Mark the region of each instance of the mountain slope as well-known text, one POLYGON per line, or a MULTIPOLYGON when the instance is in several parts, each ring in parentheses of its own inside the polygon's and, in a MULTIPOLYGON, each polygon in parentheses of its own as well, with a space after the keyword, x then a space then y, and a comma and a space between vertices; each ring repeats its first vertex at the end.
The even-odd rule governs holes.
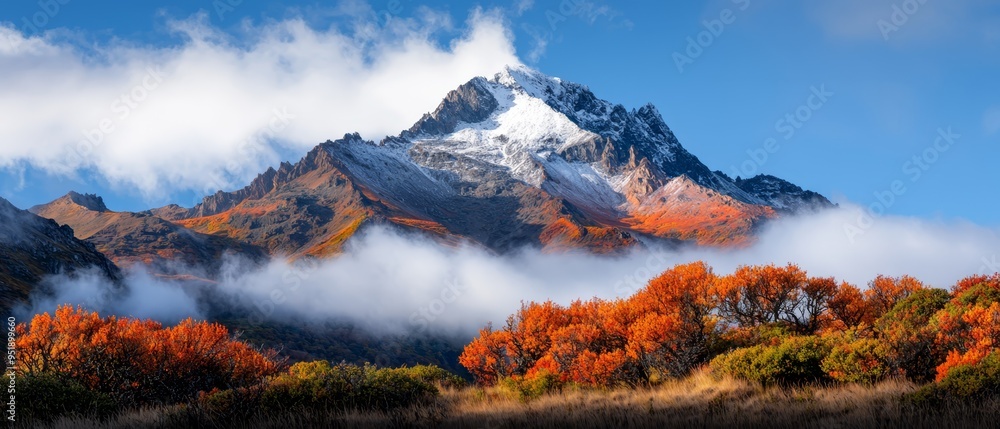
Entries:
POLYGON ((215 214, 176 220, 178 224, 206 234, 221 234, 263 247, 273 253, 291 256, 327 256, 340 251, 345 241, 364 226, 374 224, 393 225, 401 229, 427 232, 447 242, 470 240, 495 249, 506 249, 530 243, 543 247, 585 247, 609 250, 632 244, 627 233, 616 234, 596 225, 581 224, 569 208, 542 192, 514 180, 500 178, 460 184, 434 177, 407 158, 394 141, 378 145, 364 141, 356 133, 339 141, 321 144, 295 165, 283 164, 278 170, 260 175, 247 188, 230 194, 222 193, 206 198, 206 202, 190 210, 192 214, 216 211, 219 201, 229 202, 231 208, 215 214), (253 197, 252 188, 272 189, 258 198, 253 197))
POLYGON ((253 246, 238 242, 227 237, 202 234, 187 229, 148 213, 117 212, 108 210, 101 198, 95 195, 84 195, 71 192, 65 196, 46 204, 33 207, 29 210, 42 217, 70 226, 78 239, 85 240, 95 245, 97 249, 119 264, 143 263, 149 265, 160 265, 170 261, 179 261, 190 265, 209 266, 217 264, 226 252, 235 253, 258 260, 266 257, 264 252, 253 246))
POLYGON ((0 309, 8 309, 17 303, 26 301, 29 295, 46 275, 66 274, 93 267, 109 278, 117 281, 121 279, 121 273, 116 265, 95 249, 93 245, 75 238, 73 230, 65 226, 60 226, 54 221, 37 216, 27 211, 18 209, 0 197, 0 272, 0 309))
POLYGON ((168 206, 149 212, 201 233, 221 235, 264 248, 272 254, 323 256, 338 252, 347 239, 369 224, 384 224, 428 232, 448 242, 467 240, 501 252, 527 245, 552 250, 580 248, 598 252, 618 251, 648 239, 682 240, 707 245, 742 245, 750 242, 759 225, 783 214, 831 205, 826 198, 769 175, 736 181, 710 169, 682 146, 652 104, 631 110, 598 98, 587 87, 552 78, 525 67, 509 67, 491 77, 477 77, 447 94, 438 107, 399 135, 372 143, 355 134, 321 144, 296 164, 285 163, 258 176, 248 187, 232 192, 219 192, 190 209, 168 206))
POLYGON ((624 220, 632 229, 653 236, 714 245, 743 245, 748 244, 756 225, 763 220, 774 218, 777 214, 772 207, 748 204, 698 185, 685 176, 679 176, 647 196, 624 220))

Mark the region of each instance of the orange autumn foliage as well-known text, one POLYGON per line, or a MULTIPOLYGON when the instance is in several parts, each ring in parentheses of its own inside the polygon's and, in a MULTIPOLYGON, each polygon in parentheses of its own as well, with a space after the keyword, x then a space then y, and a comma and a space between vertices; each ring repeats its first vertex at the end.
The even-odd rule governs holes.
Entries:
POLYGON ((838 289, 832 279, 808 277, 796 267, 742 267, 732 276, 720 278, 703 262, 675 266, 650 281, 646 287, 627 299, 577 301, 566 307, 549 302, 524 304, 499 331, 488 327, 466 347, 459 361, 483 384, 493 384, 506 377, 531 377, 537 374, 556 374, 561 381, 595 385, 638 384, 661 378, 682 376, 708 361, 714 343, 727 322, 739 324, 740 319, 752 324, 785 321, 805 330, 817 330, 828 318, 828 302, 838 289))
POLYGON ((987 307, 976 305, 961 314, 960 318, 967 328, 963 336, 958 336, 954 339, 959 341, 958 347, 949 351, 946 360, 937 367, 937 381, 945 378, 950 370, 961 365, 975 365, 997 350, 998 345, 1000 345, 1000 303, 994 302, 987 307))
POLYGON ((731 275, 721 279, 717 288, 720 314, 732 323, 744 327, 751 327, 772 324, 785 325, 800 333, 813 333, 833 320, 833 316, 828 313, 833 299, 838 293, 837 283, 831 278, 810 278, 796 265, 790 264, 784 267, 778 267, 773 265, 759 266, 741 266, 731 275))
POLYGON ((869 287, 865 292, 865 299, 870 312, 873 319, 877 319, 887 312, 892 309, 894 305, 914 292, 926 287, 920 281, 910 276, 894 277, 890 277, 879 275, 873 281, 869 283, 869 287))
POLYGON ((1000 340, 1000 275, 970 277, 958 282, 950 292, 929 288, 913 277, 878 276, 864 289, 826 277, 812 277, 795 265, 740 266, 731 275, 717 276, 708 265, 698 262, 675 266, 649 281, 645 287, 625 299, 576 301, 565 307, 549 301, 523 304, 502 329, 485 328, 462 353, 460 361, 480 383, 490 385, 509 379, 524 381, 553 378, 562 383, 602 386, 646 384, 684 375, 722 353, 753 348, 763 358, 796 337, 801 344, 819 344, 838 355, 820 356, 801 365, 824 365, 824 369, 801 367, 840 381, 865 380, 871 382, 893 374, 919 382, 933 378, 936 367, 938 380, 958 365, 974 365, 998 351, 1000 340))
POLYGON ((977 286, 983 285, 991 289, 1000 291, 1000 273, 996 273, 992 275, 973 275, 959 281, 952 289, 952 294, 957 296, 977 286))
POLYGON ((829 308, 832 316, 844 327, 856 326, 862 323, 869 325, 873 324, 875 319, 870 311, 867 303, 861 290, 855 286, 848 283, 844 282, 838 288, 829 302, 829 308))
POLYGON ((712 314, 717 302, 714 288, 718 279, 707 265, 701 262, 678 266, 651 280, 647 286, 628 300, 638 313, 643 315, 635 320, 630 329, 631 336, 628 347, 628 355, 636 360, 646 374, 655 373, 668 376, 678 376, 686 374, 708 358, 709 339, 718 324, 718 317, 712 314))
POLYGON ((125 404, 172 403, 191 397, 202 391, 251 385, 277 372, 279 366, 270 353, 263 353, 242 342, 231 338, 227 329, 218 324, 186 320, 173 327, 165 327, 154 321, 111 316, 102 318, 95 312, 61 305, 53 315, 46 313, 36 315, 28 325, 22 324, 17 327, 18 371, 27 376, 49 374, 71 379, 92 390, 108 394, 125 404))

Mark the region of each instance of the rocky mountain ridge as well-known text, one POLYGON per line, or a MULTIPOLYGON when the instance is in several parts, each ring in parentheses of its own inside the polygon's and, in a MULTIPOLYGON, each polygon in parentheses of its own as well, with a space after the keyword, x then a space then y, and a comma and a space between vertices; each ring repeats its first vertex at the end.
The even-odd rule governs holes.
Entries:
MULTIPOLYGON (((652 104, 630 110, 595 96, 586 86, 547 76, 524 66, 514 66, 489 77, 476 77, 447 94, 438 106, 400 134, 374 142, 353 133, 318 145, 295 164, 284 162, 263 172, 242 189, 209 195, 191 209, 171 205, 136 214, 112 213, 97 196, 67 196, 81 214, 66 215, 66 209, 39 208, 35 211, 67 223, 106 252, 121 258, 143 258, 143 253, 167 254, 184 245, 178 237, 194 237, 203 242, 217 242, 215 247, 245 251, 242 246, 285 257, 323 257, 340 252, 351 237, 369 225, 386 225, 433 236, 446 243, 470 242, 501 253, 529 245, 548 251, 583 249, 598 253, 615 252, 655 240, 723 246, 746 245, 764 222, 789 213, 832 206, 825 197, 769 175, 736 180, 710 169, 683 147, 652 104), (147 231, 162 227, 169 238, 164 245, 122 251, 147 231), (142 227, 114 228, 126 219, 142 227)), ((176 251, 197 258, 218 258, 218 251, 176 251)))

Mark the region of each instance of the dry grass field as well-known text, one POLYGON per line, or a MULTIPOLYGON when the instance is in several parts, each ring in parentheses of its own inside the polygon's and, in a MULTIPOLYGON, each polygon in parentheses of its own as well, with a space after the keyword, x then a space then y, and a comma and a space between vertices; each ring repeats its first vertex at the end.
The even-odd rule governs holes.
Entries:
POLYGON ((917 389, 917 385, 902 381, 886 381, 872 386, 848 385, 786 387, 766 387, 729 378, 718 379, 703 369, 684 379, 668 382, 651 389, 615 389, 607 390, 569 389, 524 401, 503 387, 446 389, 433 402, 386 412, 354 412, 319 414, 258 415, 243 421, 215 422, 200 419, 178 407, 145 410, 122 415, 106 422, 68 417, 43 426, 54 429, 86 428, 101 429, 147 427, 152 428, 207 427, 268 428, 284 429, 302 427, 369 428, 378 427, 431 428, 588 428, 621 427, 644 428, 844 428, 857 427, 946 429, 1000 427, 1000 401, 930 407, 916 405, 906 397, 917 389))

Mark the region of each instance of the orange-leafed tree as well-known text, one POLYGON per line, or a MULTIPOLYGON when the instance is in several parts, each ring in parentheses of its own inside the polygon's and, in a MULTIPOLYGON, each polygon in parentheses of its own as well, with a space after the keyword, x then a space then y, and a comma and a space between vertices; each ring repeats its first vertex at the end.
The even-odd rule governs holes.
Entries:
POLYGON ((552 347, 547 355, 558 364, 558 370, 564 373, 564 380, 587 384, 608 385, 628 381, 628 376, 631 372, 624 355, 624 347, 627 342, 627 334, 617 328, 619 315, 614 310, 620 303, 595 299, 587 301, 574 301, 566 310, 569 324, 555 331, 552 337, 552 347))
POLYGON ((964 278, 956 283, 953 287, 951 291, 954 296, 957 296, 977 286, 982 286, 992 290, 1000 291, 1000 273, 995 273, 991 275, 975 275, 964 278))
POLYGON ((52 375, 73 380, 90 389, 110 395, 123 405, 133 405, 176 402, 193 397, 200 391, 246 386, 257 383, 278 371, 280 364, 274 358, 273 352, 263 352, 230 337, 228 330, 221 325, 187 320, 173 327, 165 327, 154 321, 111 316, 103 318, 94 312, 62 305, 52 315, 45 313, 34 316, 29 325, 18 325, 17 348, 20 356, 18 370, 26 376, 52 375))
POLYGON ((976 307, 989 308, 994 302, 1000 302, 1000 276, 985 276, 975 275, 961 280, 952 288, 951 299, 944 308, 934 318, 933 322, 938 331, 938 343, 944 348, 950 350, 964 348, 973 326, 962 316, 967 312, 976 307))
POLYGON ((842 324, 842 328, 848 328, 855 327, 863 323, 869 326, 874 322, 874 319, 863 294, 861 290, 855 286, 846 282, 842 282, 838 287, 836 291, 829 301, 829 312, 834 319, 842 324))
POLYGON ((716 304, 716 290, 718 278, 703 261, 674 267, 650 281, 648 285, 633 296, 629 301, 641 316, 633 323, 630 333, 629 355, 635 358, 646 371, 672 377, 684 375, 708 359, 710 343, 717 327, 717 319, 713 314, 716 304))
POLYGON ((962 321, 969 327, 967 334, 958 348, 949 351, 945 361, 937 367, 937 381, 945 378, 950 370, 961 365, 976 365, 992 353, 996 352, 1000 343, 1000 302, 993 302, 989 307, 975 306, 964 312, 961 316, 962 321))
POLYGON ((639 365, 646 379, 656 375, 663 376, 672 375, 671 367, 681 366, 679 362, 675 362, 675 356, 670 355, 671 352, 685 352, 679 349, 680 343, 679 339, 682 329, 678 326, 681 324, 677 314, 669 314, 649 313, 635 322, 630 329, 630 341, 627 348, 628 356, 639 365))
POLYGON ((900 301, 917 291, 925 288, 922 282, 911 276, 892 277, 880 275, 869 283, 869 287, 864 293, 868 308, 871 313, 871 319, 877 319, 890 310, 900 301))
POLYGON ((937 367, 936 378, 941 380, 954 368, 965 365, 975 365, 992 352, 1000 348, 1000 275, 986 276, 978 275, 966 278, 958 282, 952 289, 952 298, 944 308, 935 315, 932 324, 937 330, 936 344, 942 349, 947 351, 947 359, 937 367))
POLYGON ((811 277, 803 284, 793 311, 788 318, 800 332, 809 333, 817 332, 822 328, 830 326, 834 319, 831 313, 831 302, 838 292, 837 282, 832 278, 815 278, 811 277))
POLYGON ((569 321, 565 309, 551 301, 546 301, 542 303, 533 303, 523 304, 519 311, 508 318, 504 330, 507 334, 507 355, 511 364, 510 372, 515 375, 523 375, 540 359, 546 354, 551 347, 551 337, 556 330, 567 325, 569 321))
POLYGON ((754 266, 740 266, 733 274, 720 278, 718 290, 719 304, 719 311, 729 322, 744 327, 750 327, 776 323, 795 325, 806 315, 796 315, 800 312, 799 303, 802 292, 808 280, 807 274, 792 263, 782 268, 774 265, 754 266))
POLYGON ((603 350, 599 346, 600 338, 603 334, 601 327, 597 324, 577 323, 558 329, 553 335, 552 347, 546 357, 545 361, 550 360, 555 363, 555 369, 563 381, 571 381, 580 383, 604 385, 613 383, 618 380, 619 367, 623 362, 611 361, 604 355, 615 350, 603 350))
POLYGON ((465 349, 459 358, 459 362, 468 369, 478 381, 484 384, 493 384, 506 377, 526 375, 552 348, 552 336, 555 331, 569 324, 569 318, 566 309, 550 301, 540 303, 534 302, 523 304, 517 312, 507 318, 506 323, 500 330, 494 330, 491 325, 480 331, 479 335, 465 349))
POLYGON ((1000 276, 974 276, 959 282, 951 292, 928 288, 915 278, 878 276, 864 289, 826 277, 810 277, 796 265, 741 266, 731 275, 717 277, 705 263, 680 264, 662 273, 630 297, 624 299, 576 301, 565 307, 549 302, 524 304, 500 330, 484 329, 465 349, 459 361, 482 383, 491 384, 509 377, 516 382, 554 380, 601 386, 654 383, 662 379, 683 376, 725 350, 743 349, 742 354, 780 349, 792 337, 819 341, 838 352, 823 365, 836 380, 874 380, 889 375, 900 375, 919 382, 943 376, 956 366, 973 365, 997 353, 1000 331, 1000 276))
POLYGON ((480 330, 478 336, 469 344, 465 348, 459 358, 459 363, 469 371, 479 384, 492 385, 504 378, 514 375, 513 364, 508 354, 509 333, 503 330, 494 330, 491 324, 480 330))
MULTIPOLYGON (((617 368, 617 381, 633 385, 647 382, 649 378, 648 365, 644 365, 637 355, 630 350, 635 339, 634 334, 634 325, 645 316, 643 310, 635 305, 633 300, 621 300, 605 301, 599 308, 600 315, 599 319, 603 330, 603 344, 601 349, 607 354, 613 353, 615 361, 621 363, 617 368)), ((610 357, 604 362, 610 362, 610 357)))

